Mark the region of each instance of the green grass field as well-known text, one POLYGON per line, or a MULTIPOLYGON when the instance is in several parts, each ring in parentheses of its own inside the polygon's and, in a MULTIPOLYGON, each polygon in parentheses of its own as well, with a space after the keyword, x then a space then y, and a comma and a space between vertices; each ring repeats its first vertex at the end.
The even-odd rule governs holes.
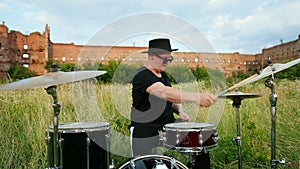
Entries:
MULTIPOLYGON (((47 94, 45 90, 41 88, 36 89, 16 90, 7 90, 0 91, 0 102, 1 106, 0 115, 0 168, 6 169, 47 168, 47 145, 45 140, 46 130, 52 124, 53 112, 52 104, 53 100, 51 96, 47 94)), ((127 127, 129 123, 130 103, 130 85, 116 85, 98 84, 91 81, 83 82, 58 86, 57 90, 58 100, 63 106, 60 113, 60 123, 73 122, 87 122, 91 121, 102 122, 109 122, 111 126, 111 135, 110 139, 111 147, 111 160, 113 160, 116 167, 127 161, 130 155, 129 140, 129 133, 127 127)), ((239 89, 245 93, 254 93, 263 95, 257 98, 243 100, 240 108, 241 122, 242 148, 242 162, 243 168, 270 168, 271 145, 271 121, 269 97, 270 92, 269 88, 265 87, 262 80, 239 89)), ((300 169, 300 89, 298 85, 300 81, 295 81, 279 80, 275 82, 276 92, 278 96, 276 120, 276 157, 280 160, 283 158, 287 159, 285 168, 294 169, 300 169)), ((199 109, 196 105, 184 104, 185 111, 191 116, 191 120, 197 122, 203 122, 208 121, 216 123, 218 132, 221 139, 218 142, 218 147, 210 152, 211 156, 211 164, 212 168, 237 168, 237 145, 230 140, 236 136, 235 110, 232 106, 230 100, 220 100, 217 105, 210 108, 203 108, 199 109)), ((185 157, 180 155, 175 152, 166 152, 174 155, 185 164, 185 157)), ((199 83, 198 86, 202 92, 208 90, 205 84, 199 83)), ((191 88, 191 84, 184 84, 179 88, 187 89, 191 88)), ((282 168, 281 164, 276 167, 282 168)))

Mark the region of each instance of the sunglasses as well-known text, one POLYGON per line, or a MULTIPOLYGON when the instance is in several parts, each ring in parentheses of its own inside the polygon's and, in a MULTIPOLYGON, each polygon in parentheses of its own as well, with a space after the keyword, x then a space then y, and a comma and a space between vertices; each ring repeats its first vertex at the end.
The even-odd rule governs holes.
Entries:
POLYGON ((163 64, 167 64, 169 61, 170 63, 175 59, 173 58, 175 57, 171 56, 168 58, 161 57, 159 54, 156 54, 154 55, 163 60, 163 64))

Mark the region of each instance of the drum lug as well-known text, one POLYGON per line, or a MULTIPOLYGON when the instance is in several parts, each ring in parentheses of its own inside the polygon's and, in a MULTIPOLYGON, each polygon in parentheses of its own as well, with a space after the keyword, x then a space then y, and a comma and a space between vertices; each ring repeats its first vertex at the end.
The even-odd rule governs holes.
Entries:
POLYGON ((86 149, 86 156, 87 158, 86 163, 87 167, 86 165, 87 169, 91 168, 90 167, 90 164, 89 166, 90 160, 90 152, 89 154, 90 150, 90 146, 91 142, 89 137, 87 137, 86 140, 86 146, 87 144, 86 149))
MULTIPOLYGON (((154 168, 157 169, 155 168, 161 169, 159 168, 163 169, 167 169, 167 166, 164 164, 162 160, 158 161, 159 160, 155 160, 155 163, 154 168)), ((172 168, 173 166, 172 161, 171 163, 172 168)))
POLYGON ((45 137, 46 144, 49 145, 51 137, 48 135, 45 137))
POLYGON ((130 160, 130 165, 132 169, 135 169, 135 165, 133 160, 130 160))
POLYGON ((178 166, 176 164, 177 160, 175 158, 171 158, 171 168, 175 168, 173 167, 178 168, 178 166))
POLYGON ((219 137, 217 132, 216 131, 213 135, 212 139, 213 139, 216 144, 220 138, 221 137, 219 137))
MULTIPOLYGON (((107 148, 106 153, 107 159, 106 163, 108 167, 109 166, 110 169, 111 165, 109 164, 110 154, 110 145, 111 131, 109 130, 108 134, 105 135, 106 143, 106 150, 107 148)), ((113 163, 115 162, 112 160, 112 165, 115 165, 113 163)))
POLYGON ((46 135, 45 140, 47 145, 48 151, 47 149, 48 153, 48 164, 50 164, 50 145, 51 147, 50 143, 51 137, 50 138, 49 133, 47 133, 47 137, 46 135))
POLYGON ((164 145, 162 144, 166 143, 167 138, 166 140, 166 134, 160 130, 158 131, 159 135, 159 139, 160 145, 164 145))
POLYGON ((203 136, 201 132, 200 132, 198 137, 199 139, 199 144, 202 148, 203 140, 203 136))
POLYGON ((180 137, 179 131, 177 129, 176 138, 176 145, 178 145, 180 141, 179 137, 180 137))
POLYGON ((64 139, 62 138, 60 138, 58 143, 60 151, 60 165, 62 169, 63 167, 63 153, 64 139))

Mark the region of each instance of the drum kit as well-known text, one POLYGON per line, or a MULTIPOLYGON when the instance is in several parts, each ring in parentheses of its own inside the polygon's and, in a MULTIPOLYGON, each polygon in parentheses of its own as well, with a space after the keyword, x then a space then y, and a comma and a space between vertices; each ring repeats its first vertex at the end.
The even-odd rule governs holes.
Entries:
MULTIPOLYGON (((45 87, 46 92, 53 97, 53 124, 46 129, 46 141, 48 149, 48 161, 49 169, 75 168, 84 169, 112 169, 116 167, 110 163, 110 124, 106 122, 89 122, 59 123, 59 117, 61 106, 57 99, 56 86, 62 84, 75 82, 92 78, 105 74, 107 71, 83 71, 63 72, 58 70, 57 66, 52 66, 49 73, 44 75, 21 80, 0 86, 0 90, 9 90, 28 89, 40 87, 45 87)), ((257 94, 238 92, 238 88, 269 76, 265 84, 271 91, 269 98, 270 102, 271 120, 271 153, 270 168, 275 169, 277 164, 285 164, 285 159, 280 160, 276 159, 276 108, 277 96, 275 93, 274 78, 274 74, 297 64, 300 62, 300 58, 284 64, 272 64, 269 59, 269 66, 262 70, 260 74, 256 74, 244 80, 221 92, 217 96, 221 99, 229 99, 233 101, 232 105, 236 110, 236 126, 237 136, 231 140, 236 142, 238 150, 238 169, 242 168, 241 153, 241 143, 242 139, 240 131, 240 115, 239 110, 242 100, 247 99, 260 97, 261 95, 257 94), (234 89, 236 90, 231 93, 227 93, 234 89)), ((217 148, 219 136, 216 130, 216 125, 212 123, 181 122, 179 123, 166 124, 164 127, 164 132, 160 134, 160 140, 166 148, 175 150, 181 153, 185 153, 195 155, 202 152, 210 151, 217 148)), ((133 169, 138 168, 146 161, 152 164, 152 169, 187 169, 188 167, 174 158, 163 155, 147 155, 134 158, 121 165, 118 169, 133 169)), ((195 168, 198 167, 191 165, 195 168)))

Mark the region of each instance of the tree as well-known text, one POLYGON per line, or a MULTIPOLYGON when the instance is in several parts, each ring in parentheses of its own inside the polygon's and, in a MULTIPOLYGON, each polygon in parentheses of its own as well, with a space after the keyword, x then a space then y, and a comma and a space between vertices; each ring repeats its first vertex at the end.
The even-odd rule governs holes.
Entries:
POLYGON ((98 70, 102 70, 107 71, 107 73, 101 76, 97 77, 97 79, 103 82, 107 83, 111 83, 112 81, 113 76, 117 68, 120 64, 120 61, 110 60, 108 63, 108 65, 100 64, 98 68, 98 70))
POLYGON ((8 71, 9 76, 14 80, 18 80, 32 77, 37 75, 37 74, 29 70, 23 66, 21 65, 16 64, 18 63, 13 63, 13 65, 8 71))
POLYGON ((117 69, 116 69, 114 74, 113 77, 112 82, 115 83, 126 84, 131 83, 131 81, 138 67, 134 65, 120 64, 117 69))
POLYGON ((75 64, 69 63, 65 63, 67 64, 61 64, 59 67, 60 70, 66 72, 74 71, 75 67, 75 64))
POLYGON ((172 65, 168 67, 167 72, 168 77, 169 77, 171 82, 176 83, 184 83, 191 82, 197 80, 191 71, 190 68, 187 67, 182 65, 172 65))
POLYGON ((209 75, 206 68, 204 67, 200 67, 198 66, 197 68, 192 70, 193 73, 197 80, 198 81, 205 80, 209 80, 209 75))
POLYGON ((297 65, 290 67, 282 71, 277 73, 275 75, 274 74, 275 78, 284 79, 295 80, 300 78, 300 64, 297 64, 297 65))

